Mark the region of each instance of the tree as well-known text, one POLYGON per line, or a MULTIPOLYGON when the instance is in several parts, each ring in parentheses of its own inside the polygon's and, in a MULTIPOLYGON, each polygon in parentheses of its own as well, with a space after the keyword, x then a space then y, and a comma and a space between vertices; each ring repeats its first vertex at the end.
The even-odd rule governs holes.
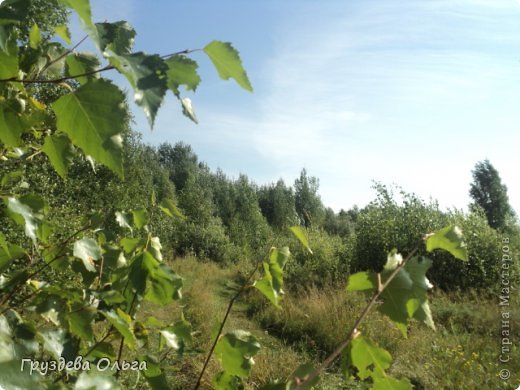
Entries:
POLYGON ((294 184, 295 194, 295 206, 302 225, 303 225, 307 228, 314 226, 319 225, 324 216, 324 207, 318 193, 319 185, 319 180, 315 177, 308 177, 305 167, 301 172, 299 179, 296 179, 294 184))
POLYGON ((295 199, 293 189, 285 184, 283 179, 279 179, 277 183, 262 186, 258 192, 259 203, 262 213, 272 227, 276 229, 281 230, 297 223, 298 217, 295 208, 295 199))
POLYGON ((173 146, 168 143, 161 144, 158 149, 159 161, 169 172, 170 176, 170 180, 174 183, 176 190, 180 192, 184 187, 190 177, 196 175, 198 168, 198 157, 193 151, 190 145, 179 142, 173 146))
POLYGON ((471 207, 480 206, 484 211, 487 219, 490 226, 495 229, 501 229, 505 227, 507 219, 513 212, 508 200, 507 187, 502 183, 498 172, 487 159, 477 163, 474 170, 472 171, 473 179, 470 189, 470 195, 474 202, 471 207))

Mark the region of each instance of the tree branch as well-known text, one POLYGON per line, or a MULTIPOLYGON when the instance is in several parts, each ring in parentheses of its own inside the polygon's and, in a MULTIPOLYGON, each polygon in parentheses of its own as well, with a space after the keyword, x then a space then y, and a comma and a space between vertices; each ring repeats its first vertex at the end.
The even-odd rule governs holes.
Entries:
MULTIPOLYGON (((0 82, 12 82, 26 84, 57 84, 61 83, 65 81, 76 79, 80 77, 84 77, 103 72, 114 69, 116 68, 110 64, 104 67, 94 70, 80 74, 66 76, 54 79, 18 79, 15 77, 7 79, 0 79, 0 82)), ((161 56, 162 59, 167 59, 176 55, 189 54, 198 51, 202 51, 202 49, 186 49, 184 50, 161 56)), ((62 58, 58 57, 55 61, 57 61, 62 58)))
POLYGON ((418 251, 419 247, 424 240, 424 237, 412 250, 397 268, 393 271, 385 282, 386 283, 381 284, 380 276, 378 276, 378 284, 377 288, 368 304, 355 322, 350 331, 347 338, 324 360, 320 366, 309 374, 309 376, 297 383, 296 389, 299 390, 304 389, 306 385, 310 383, 322 372, 330 366, 341 353, 359 333, 358 330, 359 325, 363 322, 384 290, 385 290, 400 271, 415 254, 418 251))

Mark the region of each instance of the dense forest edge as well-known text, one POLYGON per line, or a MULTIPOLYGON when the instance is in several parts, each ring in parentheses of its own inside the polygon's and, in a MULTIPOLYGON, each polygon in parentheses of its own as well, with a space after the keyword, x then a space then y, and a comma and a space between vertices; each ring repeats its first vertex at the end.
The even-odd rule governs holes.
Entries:
MULTIPOLYGON (((209 388, 292 389, 338 347, 371 298, 344 287, 354 274, 381 278, 390 261, 403 262, 401 255, 414 254, 416 271, 427 272, 418 295, 424 318, 414 317, 417 308, 411 308, 400 322, 376 310, 350 340, 377 356, 365 365, 343 356, 320 373, 321 381, 305 388, 341 389, 388 388, 447 388, 512 389, 520 386, 520 356, 515 328, 519 321, 516 287, 520 281, 520 224, 498 172, 488 160, 476 162, 468 189, 472 201, 466 210, 442 209, 435 200, 427 201, 399 186, 373 182, 374 199, 365 204, 335 211, 321 201, 318 179, 304 168, 291 184, 275 177, 271 183, 256 183, 244 173, 234 177, 201 161, 191 146, 182 142, 147 145, 135 127, 125 97, 113 83, 93 76, 94 59, 62 49, 52 38, 68 20, 67 4, 88 22, 89 14, 74 1, 6 0, 0 9, 0 199, 0 390, 7 382, 13 389, 66 388, 209 388), (72 95, 98 118, 102 116, 89 98, 107 90, 121 130, 94 145, 63 128, 64 118, 81 128, 81 121, 71 120, 63 99, 72 95), (46 361, 61 358, 71 362, 77 356, 148 364, 147 370, 124 369, 114 373, 45 371, 43 379, 19 368, 17 361, 22 355, 46 361), (448 227, 464 250, 463 262, 448 251, 429 250, 421 238, 448 227), (36 74, 60 82, 17 84, 19 76, 36 74), (251 277, 264 271, 264 277, 251 284, 251 277), (267 293, 259 289, 259 280, 269 287, 267 293), (84 71, 81 77, 69 77, 77 69, 84 71), (505 366, 512 378, 501 377, 505 366), (281 267, 268 268, 279 260, 281 267)), ((103 23, 93 26, 112 70, 129 71, 120 61, 141 61, 159 73, 168 67, 170 87, 188 118, 197 121, 189 103, 180 94, 181 85, 194 90, 200 80, 192 78, 197 65, 180 52, 166 58, 129 52, 135 33, 126 23, 103 23), (189 81, 175 79, 172 69, 191 76, 189 81)), ((228 43, 214 41, 203 48, 210 58, 226 53, 240 71, 220 77, 233 79, 245 90, 252 90, 237 53, 228 43)), ((144 107, 152 126, 159 105, 145 92, 144 107)), ((136 80, 142 69, 131 74, 136 80)), ((158 76, 153 71, 142 78, 158 76)))

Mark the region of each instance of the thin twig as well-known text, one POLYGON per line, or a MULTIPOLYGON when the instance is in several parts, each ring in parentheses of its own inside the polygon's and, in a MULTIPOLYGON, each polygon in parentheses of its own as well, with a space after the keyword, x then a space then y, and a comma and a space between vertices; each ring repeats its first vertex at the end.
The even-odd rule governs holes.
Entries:
POLYGON ((41 74, 51 66, 56 63, 62 59, 66 56, 74 52, 74 50, 82 44, 88 37, 88 35, 86 35, 75 45, 71 48, 67 50, 59 56, 45 65, 41 71, 37 74, 41 74))
POLYGON ((249 283, 252 278, 258 269, 260 262, 256 262, 258 263, 239 290, 232 298, 229 303, 223 319, 220 325, 219 331, 215 337, 214 341, 210 350, 205 360, 204 365, 200 373, 196 384, 194 390, 199 389, 205 371, 208 365, 213 353, 216 346, 219 340, 228 317, 235 302, 244 290, 249 287, 249 283))
POLYGON ((380 284, 380 276, 378 279, 378 288, 374 293, 370 301, 353 325, 346 339, 324 360, 320 366, 309 374, 305 379, 297 383, 296 389, 304 389, 306 385, 310 383, 323 371, 331 365, 334 361, 355 337, 358 333, 358 327, 364 320, 382 293, 406 264, 415 254, 418 250, 423 240, 413 248, 413 249, 396 269, 389 275, 384 284, 380 284))
MULTIPOLYGON (((26 282, 32 278, 51 265, 55 261, 61 257, 63 253, 62 249, 57 255, 38 269, 21 280, 18 284, 7 296, 0 304, 0 306, 6 304, 12 296, 20 290, 26 282)), ((72 234, 58 245, 63 248, 67 243, 79 234, 84 231, 89 229, 91 226, 90 224, 72 234)), ((35 294, 31 294, 20 302, 18 304, 25 302, 29 298, 35 294)), ((0 314, 4 313, 11 308, 10 307, 6 307, 0 314)))
MULTIPOLYGON (((7 79, 0 79, 0 82, 12 82, 26 84, 58 84, 69 80, 76 79, 80 77, 84 77, 99 73, 110 70, 115 69, 115 66, 109 64, 104 67, 80 74, 66 76, 54 79, 18 79, 15 77, 7 79)), ((176 55, 187 54, 198 51, 200 51, 203 49, 185 49, 185 50, 161 56, 162 59, 167 59, 176 55)))

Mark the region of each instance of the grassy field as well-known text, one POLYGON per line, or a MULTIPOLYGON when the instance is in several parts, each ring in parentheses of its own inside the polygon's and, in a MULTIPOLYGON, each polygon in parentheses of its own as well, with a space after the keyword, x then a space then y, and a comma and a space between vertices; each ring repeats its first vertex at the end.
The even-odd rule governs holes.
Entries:
MULTIPOLYGON (((437 326, 436 332, 419 323, 410 323, 407 339, 383 316, 374 311, 359 330, 391 353, 394 362, 389 372, 397 378, 408 377, 416 389, 516 389, 520 384, 520 354, 517 347, 510 352, 510 363, 500 363, 498 357, 500 350, 501 310, 497 299, 483 297, 477 293, 449 294, 434 292, 431 298, 433 315, 437 326), (513 377, 506 382, 499 379, 499 372, 503 367, 510 370, 513 377)), ((235 305, 225 329, 245 329, 255 335, 262 346, 246 388, 256 389, 269 382, 285 380, 298 365, 309 361, 317 364, 342 340, 367 300, 363 294, 347 293, 341 288, 328 287, 323 289, 311 288, 303 292, 288 291, 283 302, 283 310, 276 310, 252 289, 235 305)), ((191 258, 175 260, 171 265, 185 280, 184 296, 180 302, 167 307, 144 306, 141 315, 143 319, 152 316, 167 322, 178 320, 185 304, 184 315, 194 325, 194 342, 180 358, 173 353, 164 356, 168 378, 176 390, 192 388, 211 344, 212 331, 222 318, 231 295, 244 270, 237 266, 224 269, 212 263, 203 263, 191 258)), ((319 389, 363 389, 369 386, 356 380, 354 373, 346 380, 339 374, 339 364, 323 376, 319 389)), ((212 388, 211 379, 219 370, 218 364, 213 358, 204 379, 203 388, 212 388)), ((512 311, 511 324, 514 344, 518 345, 518 334, 513 331, 520 324, 518 312, 512 311)), ((140 388, 140 378, 126 378, 133 388, 140 388)), ((518 298, 513 298, 512 308, 517 307, 518 298)), ((148 353, 157 347, 150 345, 145 348, 148 353)))

